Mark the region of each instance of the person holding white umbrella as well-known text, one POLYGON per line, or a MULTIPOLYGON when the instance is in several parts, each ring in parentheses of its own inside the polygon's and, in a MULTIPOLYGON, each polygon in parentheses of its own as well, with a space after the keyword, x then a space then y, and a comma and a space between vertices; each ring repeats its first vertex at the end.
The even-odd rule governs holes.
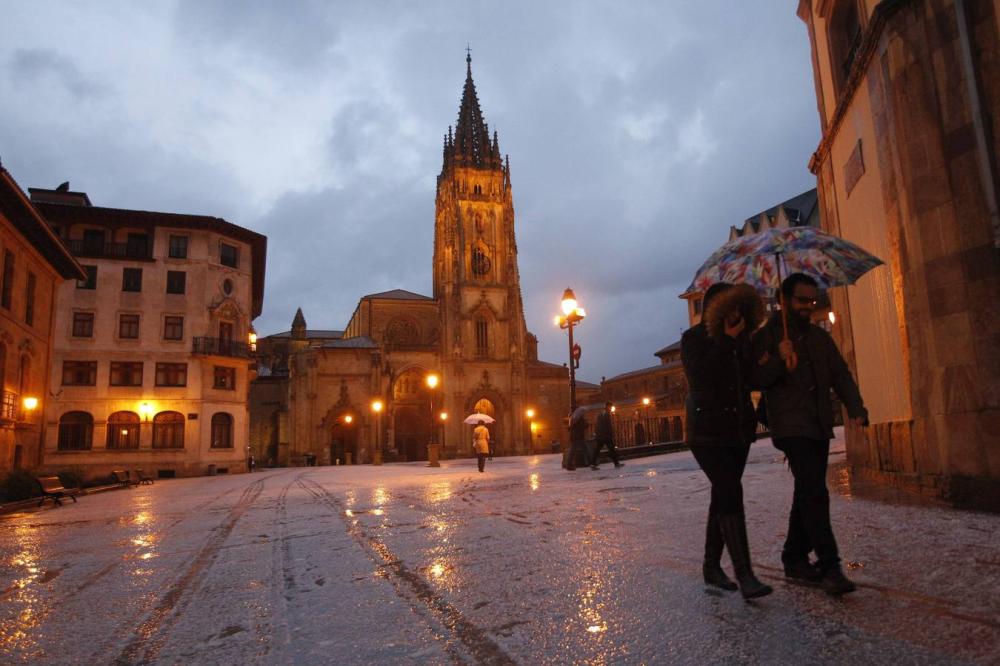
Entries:
POLYGON ((480 419, 473 433, 473 446, 476 452, 479 472, 484 473, 485 463, 489 450, 490 434, 484 419, 480 419))

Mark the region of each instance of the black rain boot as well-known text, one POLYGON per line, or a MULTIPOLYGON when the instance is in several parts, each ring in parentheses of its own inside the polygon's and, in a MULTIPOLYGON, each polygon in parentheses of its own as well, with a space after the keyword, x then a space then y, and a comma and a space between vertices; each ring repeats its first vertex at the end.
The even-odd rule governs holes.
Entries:
POLYGON ((703 565, 703 574, 704 582, 708 585, 731 591, 738 590, 738 585, 727 576, 721 566, 721 559, 724 547, 724 539, 716 516, 710 512, 706 529, 705 551, 703 565))
POLYGON ((734 571, 742 596, 747 599, 762 597, 772 593, 773 589, 756 578, 752 569, 744 516, 740 514, 719 515, 719 520, 726 547, 729 551, 733 563, 734 571))
POLYGON ((856 591, 856 585, 844 575, 842 568, 839 564, 828 566, 824 571, 820 583, 824 591, 831 596, 839 596, 849 593, 856 591))

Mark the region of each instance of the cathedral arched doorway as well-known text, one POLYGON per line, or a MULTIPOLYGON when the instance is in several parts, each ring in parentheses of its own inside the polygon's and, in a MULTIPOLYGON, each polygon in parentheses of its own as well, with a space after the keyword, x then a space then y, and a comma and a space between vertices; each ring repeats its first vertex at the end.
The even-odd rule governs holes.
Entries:
POLYGON ((398 375, 393 384, 393 419, 392 423, 393 445, 401 459, 410 461, 427 459, 427 446, 431 438, 435 434, 432 419, 432 400, 441 400, 426 385, 426 371, 420 368, 412 368, 398 375))
POLYGON ((347 464, 347 454, 350 454, 350 462, 354 464, 358 463, 358 430, 360 425, 352 415, 344 415, 335 420, 330 430, 330 464, 347 464))
MULTIPOLYGON (((491 455, 502 455, 509 452, 503 439, 504 430, 502 420, 503 415, 496 401, 484 395, 479 395, 468 402, 469 414, 476 413, 484 414, 493 418, 494 422, 487 425, 490 435, 491 455)), ((473 424, 468 427, 466 435, 466 445, 471 452, 472 440, 472 431, 477 426, 473 424)))

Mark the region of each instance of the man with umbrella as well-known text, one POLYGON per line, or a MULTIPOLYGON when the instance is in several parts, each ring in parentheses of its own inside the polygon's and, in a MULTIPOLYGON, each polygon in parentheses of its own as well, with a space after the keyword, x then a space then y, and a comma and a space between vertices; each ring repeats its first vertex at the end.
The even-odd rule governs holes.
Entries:
POLYGON ((776 313, 753 337, 757 382, 764 390, 768 422, 774 446, 786 454, 794 479, 793 500, 782 558, 786 578, 821 584, 831 596, 854 592, 855 586, 843 573, 831 524, 826 476, 830 440, 833 436, 833 410, 830 393, 831 387, 844 403, 854 425, 867 425, 867 413, 857 386, 843 358, 829 334, 810 321, 819 295, 817 280, 802 273, 794 273, 781 283, 781 294, 788 320, 783 322, 783 312, 776 313), (818 560, 815 566, 808 561, 810 550, 815 550, 818 560))

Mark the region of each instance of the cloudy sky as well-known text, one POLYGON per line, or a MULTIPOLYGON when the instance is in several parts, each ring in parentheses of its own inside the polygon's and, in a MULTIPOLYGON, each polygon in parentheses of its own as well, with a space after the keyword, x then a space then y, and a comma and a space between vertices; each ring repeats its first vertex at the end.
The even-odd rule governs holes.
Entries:
POLYGON ((657 363, 652 352, 678 339, 688 319, 680 294, 703 259, 727 238, 729 225, 815 186, 805 164, 820 138, 807 39, 793 0, 723 0, 432 2, 307 0, 222 2, 203 0, 86 3, 38 1, 6 3, 0 38, 0 158, 23 187, 53 187, 67 180, 97 205, 215 215, 269 236, 264 314, 255 323, 262 335, 288 329, 295 309, 301 305, 311 328, 344 328, 360 296, 397 287, 430 294, 435 177, 441 169, 441 137, 456 120, 465 70, 465 47, 471 43, 474 76, 485 116, 510 159, 527 326, 540 337, 540 357, 561 363, 566 355, 564 334, 550 323, 563 289, 571 285, 589 315, 577 334, 584 350, 580 377, 591 381, 657 363))

